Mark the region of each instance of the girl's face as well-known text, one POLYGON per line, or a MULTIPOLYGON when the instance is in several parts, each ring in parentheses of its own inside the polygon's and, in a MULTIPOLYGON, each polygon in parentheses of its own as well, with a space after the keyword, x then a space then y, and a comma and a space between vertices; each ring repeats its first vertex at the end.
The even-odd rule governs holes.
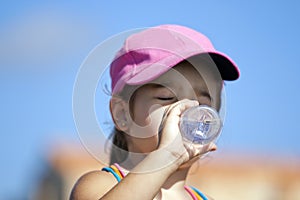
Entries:
POLYGON ((130 152, 145 153, 151 152, 157 148, 159 143, 159 130, 163 115, 166 109, 172 104, 180 100, 185 99, 198 100, 199 104, 211 106, 218 110, 220 105, 220 97, 222 86, 222 80, 212 73, 207 72, 204 74, 205 80, 192 65, 187 62, 182 62, 158 78, 148 84, 142 86, 136 90, 133 97, 130 102, 131 104, 131 118, 129 127, 127 133, 130 137, 128 137, 128 147, 130 152))

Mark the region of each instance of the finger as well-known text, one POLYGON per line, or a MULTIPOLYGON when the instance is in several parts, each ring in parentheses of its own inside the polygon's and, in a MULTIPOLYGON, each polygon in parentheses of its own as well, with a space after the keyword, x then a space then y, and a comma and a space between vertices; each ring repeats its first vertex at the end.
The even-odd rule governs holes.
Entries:
POLYGON ((209 145, 208 151, 216 151, 217 149, 217 145, 215 143, 211 142, 209 145))
POLYGON ((171 122, 173 125, 174 123, 178 124, 179 122, 180 117, 183 112, 187 109, 191 107, 198 106, 199 104, 199 102, 198 101, 185 99, 186 100, 182 100, 171 106, 170 107, 167 112, 166 117, 166 122, 171 122))
POLYGON ((163 145, 169 144, 173 142, 177 137, 181 138, 179 130, 179 126, 180 116, 182 112, 191 107, 199 105, 199 102, 186 99, 177 102, 169 107, 162 121, 160 128, 160 132, 164 134, 160 134, 160 144, 163 145))
POLYGON ((209 152, 211 152, 217 150, 217 148, 216 144, 212 142, 212 143, 207 144, 202 146, 198 146, 191 144, 187 146, 185 145, 187 148, 190 148, 189 151, 191 158, 195 157, 196 156, 203 155, 209 152))

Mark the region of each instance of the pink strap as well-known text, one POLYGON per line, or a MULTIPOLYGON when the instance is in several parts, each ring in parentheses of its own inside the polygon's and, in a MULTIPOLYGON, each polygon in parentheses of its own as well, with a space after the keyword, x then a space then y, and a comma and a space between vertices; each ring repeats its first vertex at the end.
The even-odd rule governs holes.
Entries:
POLYGON ((114 163, 114 165, 119 171, 124 178, 126 176, 121 167, 116 163, 114 163))
POLYGON ((194 195, 192 191, 188 186, 184 186, 185 190, 192 196, 193 200, 198 200, 198 198, 194 195))

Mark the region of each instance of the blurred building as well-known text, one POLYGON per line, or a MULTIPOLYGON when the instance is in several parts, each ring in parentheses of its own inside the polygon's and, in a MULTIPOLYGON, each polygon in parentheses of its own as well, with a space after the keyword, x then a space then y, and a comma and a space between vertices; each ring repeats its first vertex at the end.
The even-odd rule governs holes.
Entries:
MULTIPOLYGON (((197 187, 217 200, 232 200, 241 199, 246 200, 250 199, 263 200, 300 200, 300 162, 294 160, 291 162, 279 162, 269 158, 233 155, 229 156, 222 153, 204 159, 192 167, 188 180, 190 185, 197 185, 197 187)), ((51 151, 47 157, 49 167, 41 177, 38 186, 33 195, 33 199, 40 200, 63 200, 68 199, 71 189, 78 178, 85 173, 92 170, 102 169, 102 164, 93 159, 80 145, 63 145, 51 151)))

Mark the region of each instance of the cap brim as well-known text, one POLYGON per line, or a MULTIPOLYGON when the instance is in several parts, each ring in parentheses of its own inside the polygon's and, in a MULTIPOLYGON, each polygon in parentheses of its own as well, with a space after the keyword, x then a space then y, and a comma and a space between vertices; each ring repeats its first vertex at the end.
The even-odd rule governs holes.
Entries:
POLYGON ((233 60, 232 60, 226 55, 222 53, 218 52, 211 52, 213 53, 209 53, 209 54, 216 65, 217 66, 223 80, 227 81, 231 81, 236 80, 239 78, 240 74, 237 66, 233 60))
POLYGON ((214 51, 216 52, 196 53, 191 54, 181 57, 175 56, 177 55, 170 56, 156 63, 151 64, 151 66, 146 66, 132 77, 125 81, 127 85, 139 85, 147 83, 157 78, 161 75, 181 62, 195 56, 200 56, 205 54, 207 55, 208 54, 215 63, 220 73, 222 79, 226 81, 231 81, 235 80, 239 78, 239 71, 237 65, 226 55, 220 52, 214 51))

